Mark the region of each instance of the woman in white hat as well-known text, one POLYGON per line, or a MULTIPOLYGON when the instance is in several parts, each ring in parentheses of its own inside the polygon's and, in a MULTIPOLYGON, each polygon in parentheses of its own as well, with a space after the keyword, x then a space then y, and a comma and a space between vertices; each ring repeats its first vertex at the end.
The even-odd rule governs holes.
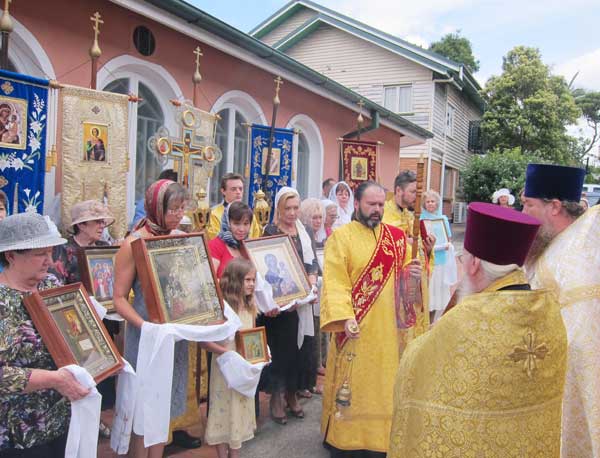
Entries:
MULTIPOLYGON (((66 244, 54 248, 53 253, 54 266, 51 270, 63 284, 70 284, 81 281, 81 276, 78 262, 77 253, 81 248, 95 246, 108 246, 109 244, 101 239, 104 229, 112 224, 115 220, 107 206, 96 200, 90 200, 77 203, 71 208, 71 231, 73 235, 68 238, 66 244)), ((91 290, 90 294, 95 294, 91 290)))
POLYGON ((492 202, 501 206, 501 207, 512 208, 515 201, 515 197, 511 194, 509 190, 505 188, 501 188, 495 192, 492 197, 492 202))
POLYGON ((22 302, 24 296, 36 291, 60 286, 58 280, 47 271, 52 264, 52 247, 66 243, 50 219, 35 213, 22 213, 8 217, 0 222, 0 262, 4 268, 0 276, 0 456, 17 456, 64 457, 70 414, 69 401, 75 401, 87 395, 89 390, 78 383, 67 369, 58 370, 22 302))

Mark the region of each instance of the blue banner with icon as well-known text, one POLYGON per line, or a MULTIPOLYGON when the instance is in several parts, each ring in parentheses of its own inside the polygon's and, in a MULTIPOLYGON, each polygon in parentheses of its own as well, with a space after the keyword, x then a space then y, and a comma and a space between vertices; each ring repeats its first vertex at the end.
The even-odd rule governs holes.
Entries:
POLYGON ((49 81, 0 69, 0 189, 8 196, 7 209, 11 214, 27 211, 42 213, 43 209, 46 149, 48 90, 49 81))
MULTIPOLYGON (((268 175, 266 174, 267 158, 271 127, 262 125, 253 124, 251 128, 250 145, 251 150, 250 155, 249 205, 253 207, 255 193, 260 189, 267 195, 267 200, 272 204, 279 189, 284 186, 291 186, 292 180, 293 148, 293 139, 294 133, 293 129, 275 128, 268 175)), ((271 220, 275 212, 271 211, 271 220)))

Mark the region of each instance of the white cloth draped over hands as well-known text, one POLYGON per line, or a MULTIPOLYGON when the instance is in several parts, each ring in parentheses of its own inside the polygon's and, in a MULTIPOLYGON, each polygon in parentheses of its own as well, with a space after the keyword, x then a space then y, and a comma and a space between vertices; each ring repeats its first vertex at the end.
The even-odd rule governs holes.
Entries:
POLYGON ((85 397, 71 403, 71 415, 65 451, 65 458, 96 458, 99 429, 101 403, 102 397, 96 388, 96 384, 93 378, 85 368, 77 365, 71 365, 63 367, 70 372, 82 386, 91 390, 85 397))
POLYGON ((314 285, 309 294, 303 299, 296 299, 282 307, 277 306, 273 298, 272 287, 262 276, 258 271, 256 275, 255 297, 259 311, 263 313, 267 313, 273 310, 278 309, 282 312, 288 311, 291 307, 298 306, 296 309, 299 318, 297 342, 298 348, 301 348, 305 336, 314 336, 314 325, 312 308, 310 303, 316 299, 318 294, 318 290, 314 285))
POLYGON ((124 359, 124 367, 118 376, 117 387, 117 392, 110 441, 111 448, 119 455, 124 455, 128 452, 133 423, 133 419, 137 392, 136 391, 136 374, 131 365, 124 359))
POLYGON ((148 447, 167 441, 169 429, 171 392, 174 357, 174 345, 176 341, 183 340, 198 342, 217 342, 232 338, 241 326, 241 321, 228 304, 224 302, 224 315, 227 320, 224 324, 205 326, 186 325, 169 323, 159 324, 144 322, 142 326, 137 365, 137 395, 135 403, 135 411, 133 419, 133 431, 138 435, 144 436, 144 446, 148 447))
POLYGON ((228 388, 232 389, 249 398, 254 398, 262 370, 267 363, 265 362, 252 364, 244 359, 240 354, 235 351, 228 351, 217 357, 216 361, 226 381, 228 388))

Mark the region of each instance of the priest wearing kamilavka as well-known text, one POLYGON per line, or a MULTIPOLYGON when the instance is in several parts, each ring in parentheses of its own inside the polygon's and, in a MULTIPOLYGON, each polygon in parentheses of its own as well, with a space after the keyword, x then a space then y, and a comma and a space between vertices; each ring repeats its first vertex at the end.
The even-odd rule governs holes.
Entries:
POLYGON ((537 219, 510 209, 487 203, 473 203, 469 206, 463 253, 461 259, 464 277, 459 286, 457 305, 436 322, 432 329, 409 344, 402 357, 394 391, 394 413, 388 458, 411 458, 435 456, 447 458, 480 457, 492 458, 511 457, 533 457, 558 458, 560 452, 561 408, 567 360, 567 340, 558 302, 551 290, 532 290, 521 268, 540 225, 537 219))
MULTIPOLYGON (((225 208, 234 201, 242 201, 244 196, 244 182, 243 178, 240 174, 232 173, 227 173, 221 177, 220 184, 220 191, 223 197, 223 202, 212 207, 210 213, 209 222, 206 233, 210 241, 219 235, 221 228, 221 222, 225 208)), ((250 239, 257 238, 262 235, 262 230, 258 221, 255 217, 252 221, 249 236, 250 239)))
POLYGON ((543 223, 526 264, 527 274, 533 288, 552 288, 558 296, 569 342, 567 374, 563 404, 561 456, 565 458, 600 458, 600 337, 600 207, 595 206, 584 212, 580 202, 585 173, 584 169, 546 164, 531 164, 527 167, 523 212, 536 217, 543 223))
POLYGON ((420 278, 422 269, 418 260, 412 261, 404 232, 398 228, 382 223, 385 201, 385 191, 378 183, 364 182, 356 188, 353 221, 335 230, 325 245, 323 284, 321 303, 321 330, 334 333, 328 355, 323 403, 322 430, 331 458, 384 457, 388 449, 392 412, 393 385, 400 358, 399 340, 401 334, 415 324, 416 314, 413 306, 398 293, 403 277, 420 278), (345 382, 352 392, 350 404, 336 402, 336 394, 345 382))

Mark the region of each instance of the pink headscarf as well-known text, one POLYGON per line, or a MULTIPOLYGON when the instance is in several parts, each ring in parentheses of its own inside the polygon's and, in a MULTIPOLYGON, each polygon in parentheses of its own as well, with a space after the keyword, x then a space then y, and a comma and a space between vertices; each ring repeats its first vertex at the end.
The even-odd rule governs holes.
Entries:
POLYGON ((155 182, 148 187, 145 194, 145 201, 144 205, 146 213, 146 217, 142 218, 136 225, 134 230, 138 230, 145 227, 148 232, 155 236, 164 235, 168 235, 171 231, 165 228, 166 225, 164 207, 164 200, 166 192, 169 186, 175 183, 174 181, 163 179, 155 182))

